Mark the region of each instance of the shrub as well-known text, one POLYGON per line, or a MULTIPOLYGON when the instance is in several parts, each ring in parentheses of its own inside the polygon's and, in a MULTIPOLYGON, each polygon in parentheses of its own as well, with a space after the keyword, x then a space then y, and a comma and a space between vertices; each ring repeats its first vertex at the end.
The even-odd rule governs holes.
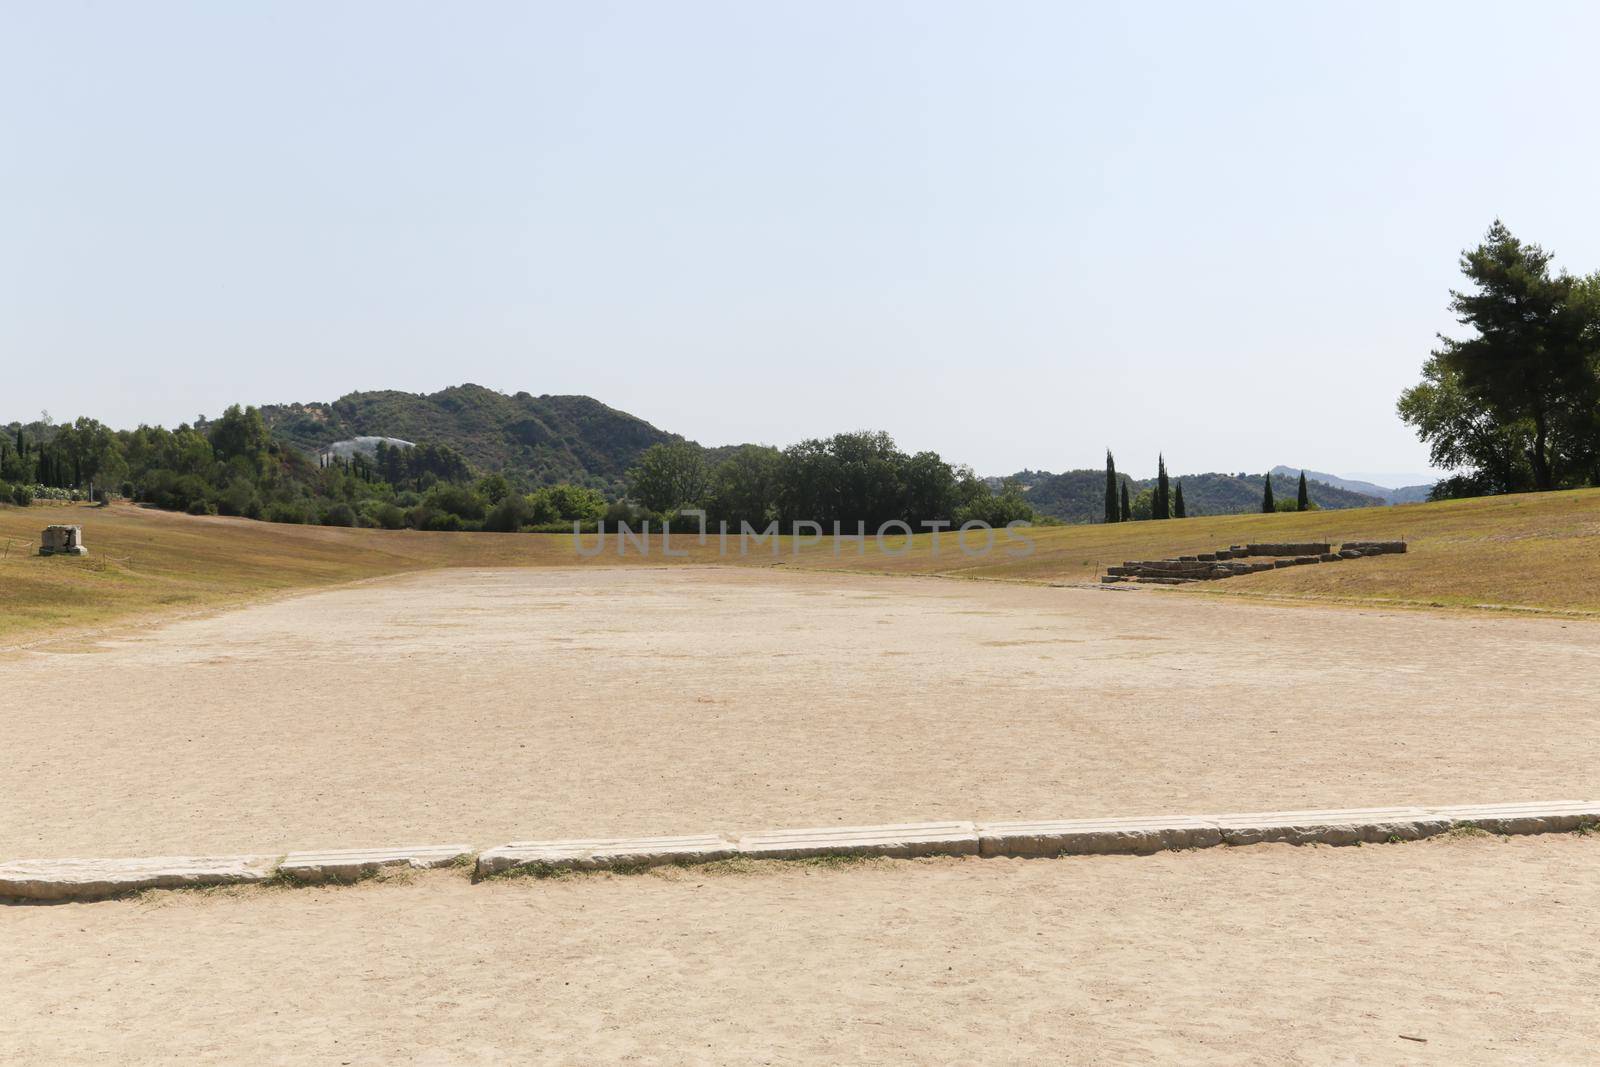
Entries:
POLYGON ((0 503, 10 503, 12 496, 12 486, 5 482, 0 481, 0 503))
POLYGON ((357 523, 357 518, 355 513, 348 503, 339 502, 328 508, 322 515, 322 525, 338 527, 354 527, 357 523))
POLYGON ((24 485, 15 485, 11 491, 11 502, 20 507, 28 507, 33 503, 34 495, 32 488, 24 485))
POLYGON ((185 510, 188 514, 198 516, 213 515, 217 514, 217 509, 215 505, 205 500, 193 500, 185 510))
POLYGON ((270 522, 293 524, 305 524, 308 520, 308 516, 304 505, 297 502, 276 501, 266 506, 263 517, 270 522))

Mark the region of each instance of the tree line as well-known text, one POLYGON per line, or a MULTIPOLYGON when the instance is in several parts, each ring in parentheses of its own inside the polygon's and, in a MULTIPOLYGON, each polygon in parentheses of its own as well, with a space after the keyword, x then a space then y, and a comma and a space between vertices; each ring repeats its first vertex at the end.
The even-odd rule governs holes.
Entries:
POLYGON ((1433 465, 1459 472, 1435 485, 1434 499, 1600 485, 1600 271, 1582 277, 1552 270, 1552 255, 1537 244, 1524 243, 1497 219, 1477 246, 1462 252, 1459 268, 1471 287, 1451 291, 1450 309, 1469 334, 1461 339, 1442 336, 1422 368, 1422 382, 1402 392, 1397 412, 1429 446, 1433 465))
POLYGON ((110 489, 129 499, 196 515, 223 514, 277 522, 398 529, 515 531, 530 528, 569 529, 572 521, 593 525, 607 514, 608 502, 599 491, 561 483, 518 494, 501 474, 479 475, 459 452, 447 445, 423 443, 411 448, 380 446, 375 456, 315 459, 273 440, 258 409, 233 405, 218 420, 201 420, 172 429, 146 426, 117 432, 88 417, 57 426, 46 419, 0 436, 0 499, 25 506, 40 496, 87 496, 98 489, 110 489))
MULTIPOLYGON (((1110 523, 1188 517, 1181 478, 1174 483, 1169 478, 1163 455, 1158 455, 1158 472, 1155 484, 1144 489, 1130 500, 1128 479, 1117 472, 1113 452, 1106 449, 1103 522, 1110 523)), ((1319 510, 1318 506, 1310 500, 1306 476, 1303 470, 1299 478, 1297 497, 1294 502, 1275 500, 1270 471, 1264 477, 1264 490, 1261 508, 1262 513, 1319 510)))
POLYGON ((678 442, 655 445, 645 451, 626 477, 628 501, 639 510, 635 518, 663 520, 684 509, 703 510, 709 523, 728 522, 732 529, 745 522, 762 529, 776 520, 785 531, 796 521, 809 521, 853 531, 858 522, 873 531, 890 521, 904 522, 919 531, 922 522, 985 522, 998 529, 1015 520, 1036 520, 1019 484, 1008 480, 996 491, 968 467, 950 464, 931 450, 910 454, 900 450, 887 432, 864 431, 806 440, 784 449, 759 445, 743 445, 719 458, 694 443, 678 442))

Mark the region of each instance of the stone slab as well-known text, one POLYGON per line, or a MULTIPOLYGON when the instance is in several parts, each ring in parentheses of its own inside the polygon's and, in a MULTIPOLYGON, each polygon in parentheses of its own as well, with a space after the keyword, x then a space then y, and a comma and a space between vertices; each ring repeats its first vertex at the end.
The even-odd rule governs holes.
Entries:
POLYGON ((1317 843, 1339 845, 1421 839, 1450 829, 1449 819, 1419 807, 1392 808, 1285 811, 1221 815, 1214 818, 1226 843, 1236 845, 1281 842, 1295 844, 1317 843))
POLYGON ((1456 806, 1429 808, 1430 814, 1448 821, 1451 826, 1476 826, 1493 833, 1510 835, 1567 832, 1584 827, 1600 825, 1600 801, 1558 801, 1554 802, 1456 806))
POLYGON ((1212 847, 1223 843, 1218 824, 1202 817, 1171 816, 1042 821, 985 822, 977 825, 981 856, 1043 857, 1060 855, 1131 854, 1152 853, 1171 849, 1212 847))
POLYGON ((311 882, 350 882, 374 875, 382 868, 406 866, 417 869, 429 869, 447 866, 469 856, 472 848, 467 845, 442 845, 360 849, 292 852, 279 865, 279 873, 298 881, 311 882))
POLYGON ((153 888, 168 889, 258 883, 271 879, 277 866, 277 856, 231 856, 227 857, 162 857, 131 859, 74 859, 14 861, 0 864, 0 897, 46 900, 82 900, 102 898, 153 888))
POLYGON ((734 857, 738 852, 733 842, 722 836, 707 834, 672 837, 561 840, 553 841, 516 842, 483 852, 478 856, 476 873, 480 877, 525 867, 600 869, 706 862, 734 857))
POLYGON ((930 823, 851 827, 832 827, 769 831, 741 836, 738 845, 739 855, 754 858, 792 859, 836 855, 853 855, 904 858, 927 856, 978 855, 980 838, 973 822, 936 822, 930 823))

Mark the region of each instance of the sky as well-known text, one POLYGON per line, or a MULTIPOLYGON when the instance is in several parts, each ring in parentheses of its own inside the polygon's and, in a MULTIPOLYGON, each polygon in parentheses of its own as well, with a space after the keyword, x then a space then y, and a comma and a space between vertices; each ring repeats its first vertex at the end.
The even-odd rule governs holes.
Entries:
POLYGON ((462 3, 0 3, 0 420, 91 415, 119 428, 218 414, 227 404, 331 400, 356 389, 427 392, 468 381, 510 392, 587 394, 705 444, 774 443, 868 427, 986 473, 1099 466, 1109 446, 1126 472, 1149 476, 1162 452, 1174 472, 1262 470, 1279 463, 1343 473, 1427 470, 1427 450, 1393 412, 1442 330, 1460 253, 1498 217, 1576 273, 1600 269, 1600 140, 1592 133, 1600 7, 1581 4, 1134 4, 883 2, 462 3))

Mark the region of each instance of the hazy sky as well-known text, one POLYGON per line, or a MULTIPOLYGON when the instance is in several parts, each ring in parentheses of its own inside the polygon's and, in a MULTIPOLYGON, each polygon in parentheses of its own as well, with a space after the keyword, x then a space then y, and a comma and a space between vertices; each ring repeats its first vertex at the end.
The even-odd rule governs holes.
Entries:
POLYGON ((1458 255, 1497 215, 1576 271, 1600 268, 1600 142, 1593 129, 1600 10, 1592 5, 1347 4, 787 3, 6 3, 0 13, 0 419, 91 414, 119 427, 213 415, 230 402, 328 401, 357 388, 429 391, 467 380, 508 391, 587 394, 708 444, 795 439, 870 426, 988 473, 1098 465, 1108 444, 1131 473, 1150 474, 1161 449, 1175 471, 1263 469, 1279 461, 1337 472, 1425 469, 1427 453, 1392 411, 1442 328, 1458 255))

